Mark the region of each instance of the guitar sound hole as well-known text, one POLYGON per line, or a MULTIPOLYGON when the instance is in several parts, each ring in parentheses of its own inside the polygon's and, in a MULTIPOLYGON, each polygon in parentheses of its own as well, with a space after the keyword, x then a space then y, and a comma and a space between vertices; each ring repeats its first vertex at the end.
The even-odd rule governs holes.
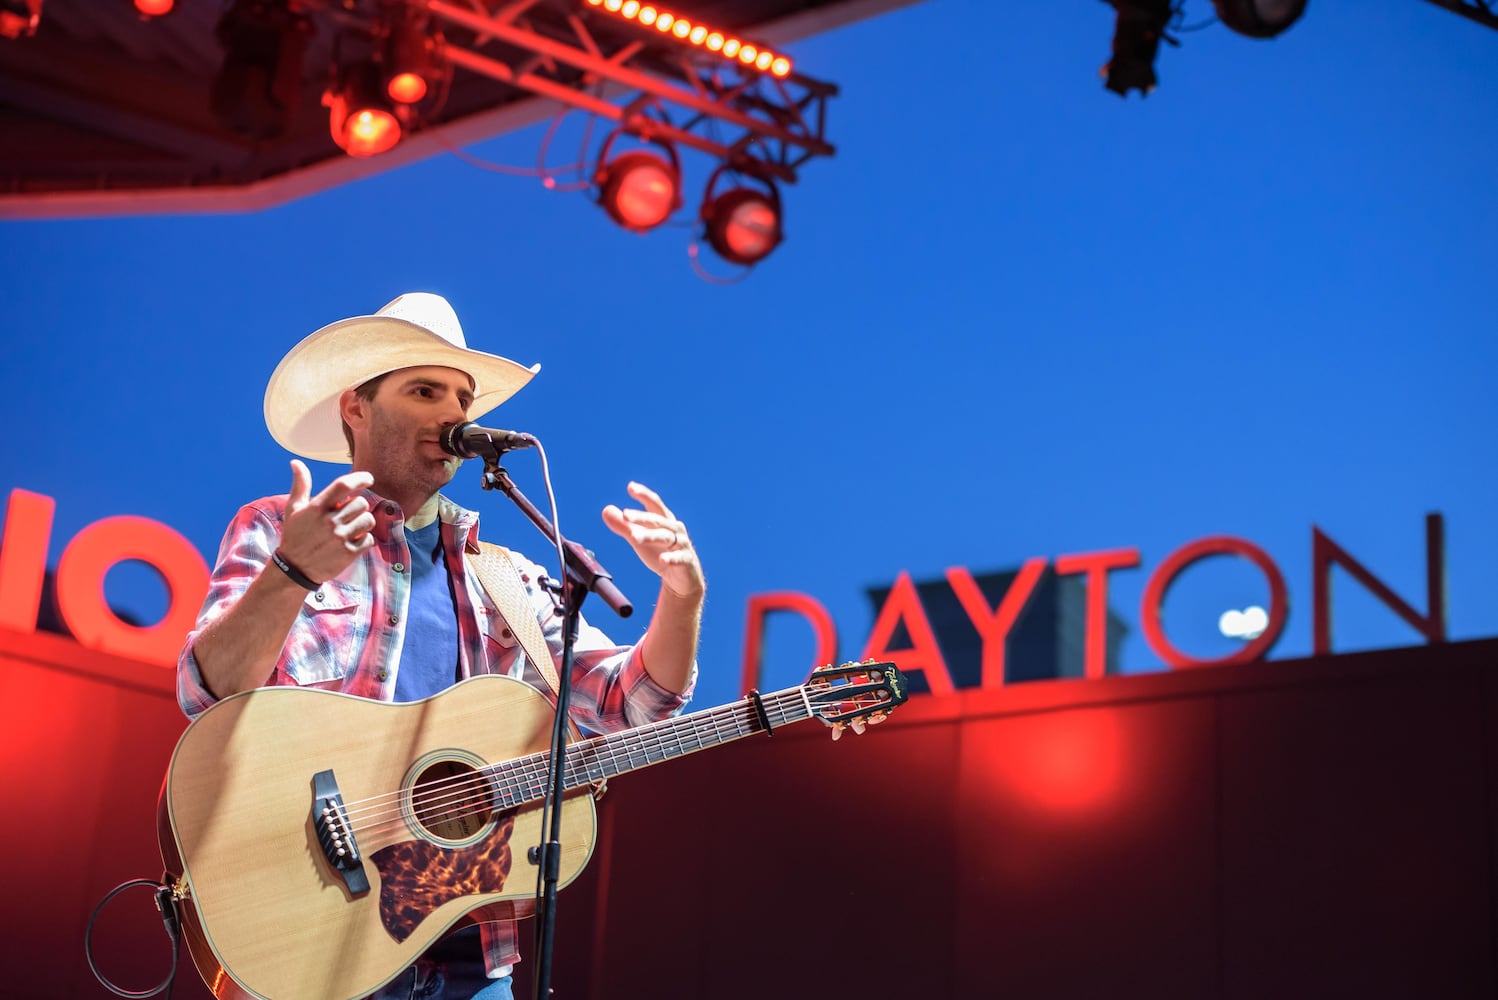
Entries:
POLYGON ((412 805, 416 821, 427 832, 438 839, 459 842, 472 838, 490 822, 493 814, 490 783, 471 766, 459 760, 440 760, 420 772, 412 792, 412 805))

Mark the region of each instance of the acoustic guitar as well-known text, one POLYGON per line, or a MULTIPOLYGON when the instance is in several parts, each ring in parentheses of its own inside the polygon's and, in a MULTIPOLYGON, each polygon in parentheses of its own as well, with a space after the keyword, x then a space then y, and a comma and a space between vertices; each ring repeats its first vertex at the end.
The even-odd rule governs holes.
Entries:
MULTIPOLYGON (((553 710, 547 698, 519 680, 479 675, 422 701, 393 705, 326 691, 288 687, 258 689, 220 700, 190 725, 173 751, 157 815, 160 846, 192 959, 216 997, 351 1000, 369 995, 415 961, 437 938, 461 921, 530 915, 536 880, 526 849, 540 842, 553 710)), ((802 720, 817 719, 836 728, 879 721, 907 698, 906 680, 892 664, 868 662, 818 668, 804 685, 624 731, 570 742, 565 751, 559 886, 574 880, 591 856, 598 828, 591 788, 613 776, 802 720)))

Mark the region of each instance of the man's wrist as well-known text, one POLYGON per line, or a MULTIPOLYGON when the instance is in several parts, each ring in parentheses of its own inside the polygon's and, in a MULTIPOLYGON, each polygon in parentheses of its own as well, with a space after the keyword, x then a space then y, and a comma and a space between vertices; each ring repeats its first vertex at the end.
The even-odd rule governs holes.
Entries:
POLYGON ((314 581, 293 564, 287 560, 278 547, 271 554, 271 562, 294 583, 306 590, 311 591, 317 590, 321 586, 320 582, 314 581))

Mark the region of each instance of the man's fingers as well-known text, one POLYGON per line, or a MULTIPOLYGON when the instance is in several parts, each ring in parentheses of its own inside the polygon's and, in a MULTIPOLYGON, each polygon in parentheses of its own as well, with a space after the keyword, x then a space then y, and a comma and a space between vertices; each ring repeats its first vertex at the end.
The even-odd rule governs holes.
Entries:
POLYGON ((627 486, 627 491, 645 507, 650 511, 668 518, 674 518, 674 515, 661 499, 657 493, 641 483, 632 481, 627 486))
POLYGON ((369 501, 363 495, 355 495, 332 513, 333 520, 337 523, 347 523, 370 509, 369 501))
POLYGON ((361 471, 344 474, 336 478, 325 487, 311 502, 326 509, 336 509, 350 496, 372 485, 373 478, 371 473, 361 471))
POLYGON ((334 529, 334 535, 346 543, 362 536, 367 536, 374 529, 376 521, 372 513, 365 512, 351 519, 339 522, 334 529))
POLYGON ((296 509, 307 502, 310 494, 311 482, 310 472, 305 464, 300 459, 293 459, 290 463, 292 475, 292 482, 288 497, 288 506, 292 509, 296 509))

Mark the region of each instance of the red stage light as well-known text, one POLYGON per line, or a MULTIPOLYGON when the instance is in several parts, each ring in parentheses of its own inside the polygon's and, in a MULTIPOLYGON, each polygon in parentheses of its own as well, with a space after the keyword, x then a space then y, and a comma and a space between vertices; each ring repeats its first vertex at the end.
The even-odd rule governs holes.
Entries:
POLYGON ((350 115, 345 124, 343 148, 352 156, 371 156, 388 150, 399 142, 401 135, 400 124, 390 112, 375 108, 363 108, 350 115))
POLYGON ((767 182, 765 192, 748 186, 731 189, 716 197, 712 195, 713 185, 711 181, 700 213, 706 226, 704 236, 719 256, 731 262, 751 267, 769 254, 783 239, 780 203, 775 187, 767 182))
POLYGON ((670 164, 652 153, 636 150, 621 155, 599 169, 600 202, 611 217, 624 228, 634 232, 645 232, 663 223, 680 204, 680 174, 674 162, 670 164))
POLYGON ((428 88, 425 79, 417 72, 401 72, 391 77, 386 86, 387 92, 392 99, 400 103, 411 104, 419 102, 425 97, 428 88))
POLYGON ((152 17, 165 15, 173 9, 175 0, 133 0, 138 12, 147 17, 152 17))
POLYGON ((379 82, 380 70, 373 62, 365 61, 347 65, 340 71, 341 82, 338 88, 326 95, 325 102, 330 108, 329 124, 331 136, 336 144, 351 156, 367 157, 379 154, 395 146, 401 139, 402 129, 379 82))
POLYGON ((381 64, 384 74, 384 90, 391 100, 406 105, 420 103, 446 74, 443 60, 443 39, 441 33, 434 29, 424 11, 414 7, 402 8, 388 23, 381 64))
POLYGON ((655 27, 660 33, 672 36, 690 45, 705 45, 708 50, 739 61, 740 65, 762 72, 770 72, 777 77, 787 77, 791 70, 791 62, 788 57, 764 48, 745 44, 739 40, 655 6, 642 4, 637 0, 588 0, 588 5, 644 25, 655 27))

